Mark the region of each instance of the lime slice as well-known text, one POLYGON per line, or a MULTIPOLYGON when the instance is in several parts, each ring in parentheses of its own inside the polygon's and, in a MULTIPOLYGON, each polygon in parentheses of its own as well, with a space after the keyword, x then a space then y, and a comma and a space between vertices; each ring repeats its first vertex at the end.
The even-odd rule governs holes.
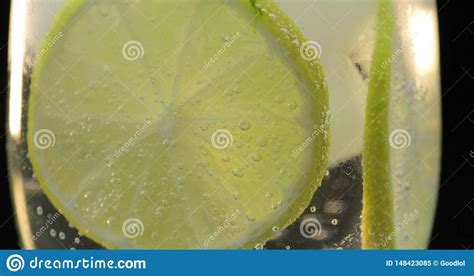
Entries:
POLYGON ((362 247, 368 249, 394 249, 395 242, 392 237, 394 232, 393 219, 393 198, 390 180, 390 149, 388 136, 391 72, 391 65, 386 63, 392 53, 393 19, 391 0, 379 0, 378 4, 377 19, 378 27, 376 31, 376 38, 371 69, 372 76, 369 82, 367 101, 364 139, 363 164, 364 181, 363 202, 363 234, 362 247))
POLYGON ((275 232, 293 222, 308 204, 326 169, 328 146, 328 94, 323 72, 318 59, 300 55, 305 39, 292 21, 270 1, 179 1, 173 0, 143 1, 72 1, 53 28, 52 34, 61 33, 60 38, 40 58, 33 72, 28 118, 28 149, 35 174, 41 186, 56 207, 62 210, 68 220, 88 236, 108 248, 251 248, 269 239, 275 232))

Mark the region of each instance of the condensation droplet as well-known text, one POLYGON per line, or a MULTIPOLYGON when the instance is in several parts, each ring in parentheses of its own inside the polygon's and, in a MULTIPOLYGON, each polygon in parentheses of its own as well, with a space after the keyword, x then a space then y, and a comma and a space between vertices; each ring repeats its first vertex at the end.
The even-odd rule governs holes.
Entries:
POLYGON ((333 225, 337 225, 338 224, 338 220, 336 219, 332 219, 331 224, 333 225))
POLYGON ((317 212, 316 211, 316 206, 311 206, 310 208, 310 212, 313 213, 317 212))

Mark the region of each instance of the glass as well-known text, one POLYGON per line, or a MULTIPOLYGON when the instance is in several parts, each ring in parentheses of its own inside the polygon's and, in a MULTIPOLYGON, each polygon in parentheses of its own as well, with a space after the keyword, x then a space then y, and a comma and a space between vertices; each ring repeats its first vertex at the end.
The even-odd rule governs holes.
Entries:
MULTIPOLYGON (((361 248, 362 176, 362 153, 366 96, 375 38, 377 1, 373 0, 322 0, 274 0, 297 24, 309 40, 314 42, 313 47, 319 57, 326 75, 330 99, 331 123, 331 142, 329 167, 325 177, 308 205, 299 218, 285 229, 278 230, 274 237, 265 244, 255 244, 256 249, 316 249, 333 248, 346 249, 361 248)), ((394 205, 394 234, 386 239, 396 238, 396 248, 424 248, 428 245, 436 207, 438 185, 440 153, 440 89, 438 53, 437 12, 434 0, 409 0, 405 1, 393 1, 395 22, 393 54, 386 62, 392 65, 392 77, 390 107, 391 174, 394 205)), ((17 222, 22 248, 103 248, 78 230, 53 205, 41 189, 30 161, 26 138, 27 132, 30 87, 37 60, 45 53, 44 47, 54 47, 54 43, 61 43, 61 38, 51 34, 52 22, 58 17, 66 1, 14 0, 11 13, 10 46, 10 68, 9 137, 8 145, 10 176, 17 222)), ((108 1, 102 1, 107 12, 108 1)))

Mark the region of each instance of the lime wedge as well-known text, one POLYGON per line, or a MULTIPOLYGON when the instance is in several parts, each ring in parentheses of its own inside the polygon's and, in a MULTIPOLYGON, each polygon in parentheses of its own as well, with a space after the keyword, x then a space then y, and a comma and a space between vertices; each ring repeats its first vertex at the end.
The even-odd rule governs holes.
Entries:
POLYGON ((328 102, 327 87, 322 69, 317 59, 302 55, 301 47, 307 43, 295 24, 271 1, 198 1, 194 0, 128 1, 71 1, 50 33, 61 34, 55 43, 49 43, 33 70, 28 117, 28 151, 36 177, 49 198, 74 226, 107 248, 252 248, 264 242, 296 219, 307 205, 326 171, 328 146, 328 102))

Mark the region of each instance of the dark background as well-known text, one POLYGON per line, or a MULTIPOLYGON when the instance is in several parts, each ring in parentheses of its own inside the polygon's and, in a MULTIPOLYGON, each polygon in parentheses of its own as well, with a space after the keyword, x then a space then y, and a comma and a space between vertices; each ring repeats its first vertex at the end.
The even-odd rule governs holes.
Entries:
MULTIPOLYGON (((438 2, 440 33, 442 85, 443 145, 441 178, 438 207, 430 248, 435 249, 471 249, 474 242, 474 195, 473 191, 474 177, 474 96, 474 72, 473 68, 474 54, 474 15, 470 6, 470 1, 457 1, 443 0, 438 2)), ((6 161, 6 150, 5 145, 6 131, 5 127, 7 107, 7 97, 8 85, 7 81, 8 31, 10 1, 0 0, 0 139, 0 249, 9 248, 18 248, 18 239, 10 199, 6 161)))

